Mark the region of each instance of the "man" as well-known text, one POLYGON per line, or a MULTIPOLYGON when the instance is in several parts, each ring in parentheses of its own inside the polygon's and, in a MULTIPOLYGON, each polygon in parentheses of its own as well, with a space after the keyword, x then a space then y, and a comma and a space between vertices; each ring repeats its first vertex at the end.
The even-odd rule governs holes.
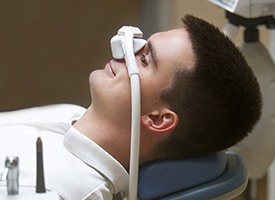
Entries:
MULTIPOLYGON (((261 96, 256 78, 239 51, 218 29, 204 21, 187 14, 183 19, 184 28, 154 34, 149 39, 145 47, 137 53, 136 57, 140 75, 141 91, 141 107, 140 164, 159 159, 183 158, 206 155, 224 149, 237 143, 249 133, 259 118, 261 111, 261 96)), ((121 192, 127 191, 128 180, 127 171, 129 167, 131 116, 130 84, 125 62, 117 60, 111 60, 104 68, 91 73, 89 80, 92 103, 85 111, 80 108, 71 108, 77 111, 81 116, 70 128, 69 124, 72 118, 62 120, 67 126, 63 125, 55 130, 52 125, 41 135, 45 148, 49 148, 54 152, 45 153, 45 162, 46 184, 48 189, 57 191, 65 199, 112 199, 112 195, 121 192), (59 135, 55 136, 54 132, 64 133, 68 130, 63 140, 65 148, 61 145, 63 137, 59 135), (55 139, 55 147, 49 139, 55 139), (49 166, 54 159, 54 167, 49 166)), ((43 123, 48 120, 42 120, 40 124, 39 130, 43 129, 43 123)), ((57 115, 63 110, 53 111, 51 115, 57 115)), ((1 156, 6 155, 5 150, 0 147, 1 156)), ((26 185, 33 185, 31 181, 26 181, 26 185)), ((6 138, 8 129, 5 129, 6 138)))

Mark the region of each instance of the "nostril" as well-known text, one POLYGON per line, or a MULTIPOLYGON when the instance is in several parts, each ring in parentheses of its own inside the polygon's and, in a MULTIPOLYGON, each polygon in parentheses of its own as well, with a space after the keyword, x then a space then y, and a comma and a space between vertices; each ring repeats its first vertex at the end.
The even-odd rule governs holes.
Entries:
POLYGON ((125 63, 125 59, 115 59, 116 61, 121 63, 125 63))

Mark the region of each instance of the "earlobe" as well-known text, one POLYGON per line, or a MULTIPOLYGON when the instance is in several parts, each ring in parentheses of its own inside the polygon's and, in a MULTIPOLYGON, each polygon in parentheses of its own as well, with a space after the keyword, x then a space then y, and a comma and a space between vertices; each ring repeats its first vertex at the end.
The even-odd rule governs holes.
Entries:
POLYGON ((178 117, 176 113, 168 109, 164 111, 166 112, 158 113, 153 113, 145 115, 142 116, 141 121, 142 125, 147 129, 154 132, 163 133, 168 133, 175 129, 178 123, 178 117))

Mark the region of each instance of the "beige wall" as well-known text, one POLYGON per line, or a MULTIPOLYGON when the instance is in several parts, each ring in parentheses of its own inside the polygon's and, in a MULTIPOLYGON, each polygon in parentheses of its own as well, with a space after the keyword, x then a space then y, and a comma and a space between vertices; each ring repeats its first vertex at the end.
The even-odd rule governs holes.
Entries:
POLYGON ((139 25, 140 13, 140 5, 139 0, 133 0, 129 1, 121 0, 83 0, 79 1, 71 0, 44 0, 4 1, 0 0, 0 5, 0 111, 45 104, 68 102, 69 103, 76 103, 85 106, 89 105, 90 99, 88 88, 88 78, 89 74, 93 69, 102 67, 107 60, 111 57, 109 43, 110 37, 115 34, 118 28, 125 24, 139 25))

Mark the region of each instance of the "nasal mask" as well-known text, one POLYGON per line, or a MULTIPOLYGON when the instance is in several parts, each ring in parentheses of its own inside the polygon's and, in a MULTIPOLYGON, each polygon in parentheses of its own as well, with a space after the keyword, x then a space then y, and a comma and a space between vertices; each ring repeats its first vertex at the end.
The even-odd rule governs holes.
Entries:
POLYGON ((117 31, 117 35, 113 36, 110 41, 112 54, 113 58, 118 59, 125 59, 127 67, 128 67, 129 75, 132 73, 132 70, 136 72, 137 68, 136 70, 132 69, 132 68, 137 66, 132 62, 132 56, 144 47, 147 42, 146 40, 142 39, 143 34, 141 30, 137 27, 127 26, 123 26, 117 31))

